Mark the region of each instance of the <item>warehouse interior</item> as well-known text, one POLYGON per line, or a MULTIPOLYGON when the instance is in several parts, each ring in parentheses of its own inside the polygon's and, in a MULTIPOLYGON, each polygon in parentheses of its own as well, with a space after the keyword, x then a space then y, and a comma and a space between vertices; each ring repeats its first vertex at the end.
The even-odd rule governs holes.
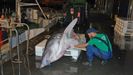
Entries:
POLYGON ((0 5, 0 75, 133 75, 133 30, 133 0, 1 0, 0 5), (90 28, 94 28, 100 32, 98 33, 103 33, 107 35, 112 45, 112 58, 105 64, 101 64, 101 60, 97 57, 94 58, 92 66, 86 65, 82 63, 89 61, 86 54, 86 48, 76 49, 70 49, 66 48, 67 43, 65 42, 69 41, 69 45, 74 43, 74 41, 68 40, 65 36, 69 37, 68 33, 72 30, 74 32, 79 35, 81 42, 86 42, 90 40, 85 33, 90 28), (46 65, 42 67, 45 62, 46 65), (80 36, 80 34, 83 35, 84 36, 80 36), (53 54, 51 53, 53 49, 53 54), (56 56, 57 52, 59 54, 56 56))

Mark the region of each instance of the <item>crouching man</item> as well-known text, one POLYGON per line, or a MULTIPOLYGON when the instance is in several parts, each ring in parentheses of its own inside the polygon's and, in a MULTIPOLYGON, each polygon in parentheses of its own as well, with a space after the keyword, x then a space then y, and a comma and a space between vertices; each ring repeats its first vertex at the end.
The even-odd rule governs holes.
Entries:
POLYGON ((98 57, 103 60, 102 61, 101 63, 103 64, 109 60, 111 57, 112 59, 112 47, 107 35, 106 34, 102 34, 101 32, 101 34, 97 33, 97 30, 93 28, 89 29, 88 29, 86 33, 87 33, 87 34, 90 39, 87 43, 79 44, 80 45, 75 45, 76 48, 81 48, 86 47, 87 51, 86 50, 88 62, 89 66, 91 66, 93 61, 95 55, 96 56, 98 57))

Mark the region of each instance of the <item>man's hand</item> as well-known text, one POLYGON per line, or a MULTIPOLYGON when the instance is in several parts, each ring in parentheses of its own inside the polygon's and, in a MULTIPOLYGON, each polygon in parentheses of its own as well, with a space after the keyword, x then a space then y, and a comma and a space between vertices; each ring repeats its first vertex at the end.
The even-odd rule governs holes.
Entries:
POLYGON ((73 47, 78 48, 85 48, 87 45, 87 43, 83 43, 83 44, 76 45, 73 47))
POLYGON ((75 45, 73 48, 84 51, 86 51, 86 48, 84 47, 80 47, 84 45, 83 44, 81 45, 82 44, 78 45, 75 45))

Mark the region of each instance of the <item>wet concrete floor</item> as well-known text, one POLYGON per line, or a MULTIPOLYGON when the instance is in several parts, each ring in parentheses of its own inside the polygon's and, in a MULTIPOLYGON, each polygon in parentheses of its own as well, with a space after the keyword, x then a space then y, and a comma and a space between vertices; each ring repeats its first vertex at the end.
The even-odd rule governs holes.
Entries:
MULTIPOLYGON (((114 44, 114 32, 112 27, 110 26, 114 24, 112 23, 107 23, 112 20, 109 20, 108 22, 105 20, 104 20, 100 22, 95 21, 91 22, 94 24, 92 26, 96 27, 102 32, 107 33, 112 43, 113 47, 113 57, 107 64, 103 65, 102 65, 100 60, 97 57, 94 61, 92 66, 90 67, 86 65, 83 65, 82 63, 87 61, 86 57, 86 53, 84 52, 82 52, 77 62, 72 62, 74 61, 70 58, 72 57, 63 57, 59 60, 53 63, 49 66, 47 66, 41 69, 37 69, 35 66, 35 56, 34 54, 30 56, 29 55, 30 61, 30 63, 31 75, 133 75, 133 49, 129 49, 131 50, 127 49, 129 48, 121 49, 118 45, 114 44)), ((11 63, 9 62, 5 63, 4 64, 4 75, 13 75, 11 63)), ((21 64, 21 75, 29 75, 28 72, 27 68, 25 68, 24 64, 21 64)), ((18 66, 19 65, 15 64, 15 69, 16 73, 14 74, 18 75, 18 66)))

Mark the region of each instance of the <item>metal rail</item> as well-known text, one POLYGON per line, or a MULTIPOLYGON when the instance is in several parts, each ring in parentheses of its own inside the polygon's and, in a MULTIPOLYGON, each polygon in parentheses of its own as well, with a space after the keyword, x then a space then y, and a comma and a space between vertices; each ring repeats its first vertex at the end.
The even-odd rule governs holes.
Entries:
MULTIPOLYGON (((29 26, 25 23, 12 23, 11 26, 16 25, 16 27, 19 27, 26 26, 28 31, 27 32, 27 40, 26 51, 25 55, 26 53, 27 68, 28 66, 29 75, 31 75, 31 73, 29 61, 29 50, 28 52, 29 46, 29 39, 30 31, 29 26)), ((15 34, 16 32, 16 38, 17 36, 16 40, 17 39, 16 43, 17 45, 17 54, 18 56, 16 61, 14 61, 14 63, 18 63, 19 73, 19 75, 21 75, 21 71, 20 73, 21 69, 21 68, 20 64, 23 62, 20 60, 20 55, 19 42, 19 37, 18 32, 16 28, 14 28, 15 34)))
MULTIPOLYGON (((29 50, 28 52, 29 46, 29 40, 30 30, 28 25, 24 23, 11 23, 9 27, 9 25, 8 21, 4 20, 0 20, 1 27, 0 25, 0 27, 7 28, 9 32, 9 37, 6 39, 0 42, 1 43, 8 40, 9 42, 9 48, 10 58, 12 66, 13 75, 15 75, 14 63, 17 63, 18 65, 18 70, 19 70, 17 75, 21 75, 21 71, 20 73, 21 69, 21 64, 22 62, 20 58, 20 54, 19 43, 19 35, 17 30, 16 27, 20 27, 25 26, 27 27, 27 39, 26 52, 23 54, 26 54, 27 67, 29 67, 25 69, 28 69, 29 73, 29 75, 31 75, 31 73, 29 61, 29 50), (14 62, 13 60, 12 47, 12 33, 14 30, 16 37, 16 42, 17 46, 16 44, 17 50, 17 58, 14 62)), ((0 46, 0 62, 1 75, 4 75, 3 65, 2 52, 1 51, 2 51, 0 46)))

